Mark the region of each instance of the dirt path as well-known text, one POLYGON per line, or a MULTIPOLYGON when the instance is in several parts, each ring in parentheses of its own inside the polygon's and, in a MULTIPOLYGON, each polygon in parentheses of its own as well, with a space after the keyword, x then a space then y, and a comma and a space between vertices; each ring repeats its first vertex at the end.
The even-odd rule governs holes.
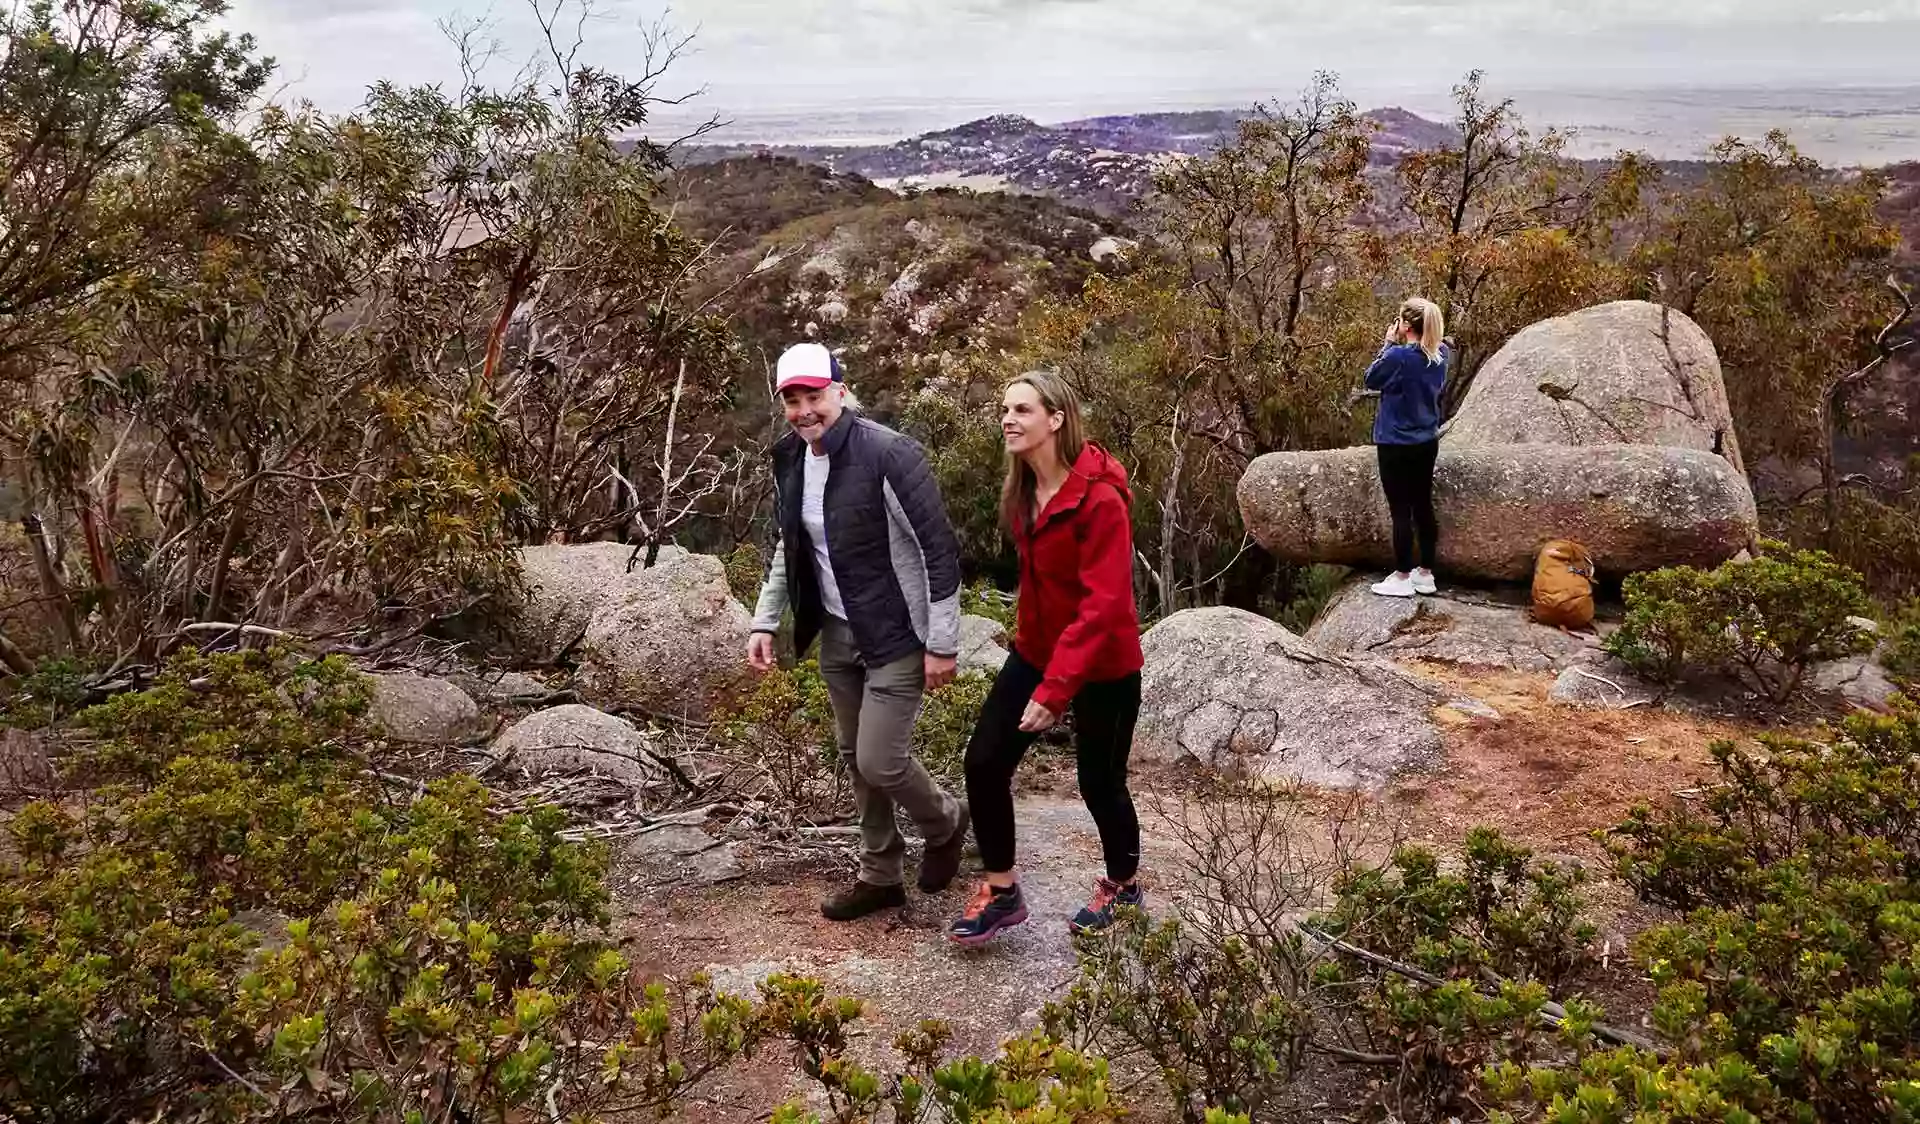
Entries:
MULTIPOLYGON (((820 918, 819 901, 853 875, 851 843, 810 867, 753 870, 742 881, 706 889, 637 890, 622 901, 622 928, 637 963, 651 972, 680 977, 704 969, 726 990, 750 992, 757 980, 781 971, 812 976, 867 1003, 867 1035, 855 1052, 872 1065, 896 1064, 893 1038, 927 1018, 942 1019, 953 1029, 955 1051, 992 1054, 1003 1040, 1037 1024, 1042 1005, 1071 983, 1076 960, 1065 922, 1086 898, 1101 862, 1095 825, 1069 786, 1019 799, 1020 863, 1034 916, 984 949, 963 951, 944 939, 944 925, 966 904, 962 884, 933 899, 910 893, 910 906, 848 925, 820 918)), ((1471 826, 1489 823, 1545 854, 1576 857, 1603 875, 1605 850, 1592 834, 1619 821, 1635 803, 1697 784, 1710 771, 1709 743, 1742 731, 1673 714, 1584 712, 1548 701, 1549 676, 1517 673, 1481 674, 1422 666, 1420 670, 1490 704, 1501 718, 1455 718, 1446 730, 1447 760, 1433 773, 1406 777, 1361 808, 1367 849, 1384 854, 1384 842, 1401 838, 1448 851, 1471 826)), ((1183 898, 1186 858, 1167 822, 1195 806, 1174 777, 1137 777, 1145 850, 1143 869, 1151 912, 1171 912, 1183 898)), ((730 1076, 684 1119, 693 1122, 746 1119, 806 1090, 786 1058, 769 1058, 730 1076)), ((1603 879, 1590 893, 1609 941, 1618 942, 1647 921, 1624 888, 1603 879)), ((1300 822, 1307 846, 1325 844, 1310 815, 1300 822)))

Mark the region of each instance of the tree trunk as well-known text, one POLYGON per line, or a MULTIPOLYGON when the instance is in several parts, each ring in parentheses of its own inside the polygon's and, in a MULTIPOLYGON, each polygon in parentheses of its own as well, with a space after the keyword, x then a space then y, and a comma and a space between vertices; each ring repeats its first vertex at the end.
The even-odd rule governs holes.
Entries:
POLYGON ((1186 443, 1179 438, 1180 413, 1177 407, 1172 425, 1172 437, 1175 453, 1173 463, 1161 498, 1160 560, 1157 578, 1161 617, 1178 611, 1178 584, 1176 578, 1176 549, 1180 488, 1186 455, 1186 443))
POLYGON ((27 514, 20 523, 29 540, 42 596, 59 611, 67 650, 76 653, 80 649, 81 636, 76 611, 56 573, 41 517, 37 514, 27 514))
POLYGON ((22 676, 30 674, 33 670, 33 663, 4 632, 0 630, 0 667, 22 676))
POLYGON ((208 601, 208 612, 216 619, 228 619, 221 614, 229 576, 231 559, 245 528, 247 509, 254 487, 254 483, 248 483, 234 499, 215 562, 208 601))

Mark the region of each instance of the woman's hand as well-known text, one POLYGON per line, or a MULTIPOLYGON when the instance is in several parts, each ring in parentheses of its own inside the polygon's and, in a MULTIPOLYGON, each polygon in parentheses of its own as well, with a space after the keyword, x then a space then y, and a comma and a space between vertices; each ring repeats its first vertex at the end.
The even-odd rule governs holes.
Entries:
POLYGON ((1035 733, 1043 733, 1053 727, 1058 722, 1058 716, 1037 702, 1030 701, 1025 709, 1019 728, 1022 732, 1035 733))
POLYGON ((1401 329, 1401 323, 1397 316, 1387 328, 1383 341, 1385 345, 1390 346, 1400 343, 1401 329))

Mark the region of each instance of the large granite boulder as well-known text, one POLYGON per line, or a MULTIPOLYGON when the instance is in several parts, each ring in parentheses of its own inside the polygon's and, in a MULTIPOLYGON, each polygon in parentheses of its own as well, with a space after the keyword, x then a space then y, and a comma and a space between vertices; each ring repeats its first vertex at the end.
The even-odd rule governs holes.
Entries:
POLYGON ((1307 641, 1323 651, 1430 660, 1448 664, 1540 672, 1597 662, 1604 657, 1597 634, 1576 634, 1532 622, 1525 602, 1443 590, 1439 596, 1415 599, 1381 597, 1370 592, 1371 576, 1353 581, 1333 597, 1304 636, 1307 641))
MULTIPOLYGON (((513 646, 518 656, 530 663, 550 663, 579 644, 596 612, 605 604, 615 603, 647 580, 647 572, 637 564, 630 573, 627 566, 634 548, 620 543, 597 542, 526 547, 519 552, 528 598, 514 624, 513 646)), ((661 547, 655 569, 689 556, 678 547, 661 547)))
MULTIPOLYGON (((1496 580, 1528 580, 1541 543, 1560 537, 1585 544, 1603 575, 1676 565, 1716 566, 1746 548, 1757 536, 1757 512, 1748 482, 1729 461, 1706 451, 1638 445, 1559 447, 1539 445, 1476 446, 1443 439, 1435 474, 1435 496, 1441 530, 1439 566, 1446 572, 1496 580)), ((1359 447, 1321 452, 1268 454, 1255 460, 1238 485, 1239 502, 1247 528, 1266 549, 1283 560, 1378 567, 1391 565, 1391 526, 1372 447, 1359 447)))
POLYGON ((1441 736, 1430 714, 1447 700, 1431 686, 1383 661, 1326 654, 1270 620, 1230 607, 1177 612, 1144 635, 1143 697, 1133 753, 1139 761, 1166 762, 1190 758, 1225 772, 1277 779, 1295 779, 1324 787, 1378 789, 1402 770, 1433 763, 1441 755, 1441 736))
POLYGON ((1724 456, 1738 471, 1743 469, 1720 364, 1707 333, 1683 313, 1644 301, 1617 301, 1534 324, 1516 335, 1479 369, 1445 437, 1450 442, 1487 446, 1515 444, 1583 445, 1640 444, 1695 449, 1724 456))
POLYGON ((751 688, 745 650, 751 627, 751 616, 733 597, 722 562, 713 556, 663 552, 655 566, 626 575, 615 598, 596 607, 578 645, 580 683, 586 700, 606 707, 630 707, 665 716, 705 721, 751 688))

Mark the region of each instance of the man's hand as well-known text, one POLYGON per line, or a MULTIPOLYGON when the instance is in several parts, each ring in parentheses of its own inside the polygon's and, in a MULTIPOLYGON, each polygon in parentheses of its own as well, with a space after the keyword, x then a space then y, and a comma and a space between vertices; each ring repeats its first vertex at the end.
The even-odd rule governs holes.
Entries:
POLYGON ((1031 733, 1044 733, 1058 723, 1058 716, 1037 702, 1029 701, 1019 726, 1021 731, 1031 733))
POLYGON ((760 672, 772 671, 776 665, 772 635, 762 632, 756 632, 750 635, 746 651, 747 660, 751 667, 760 672))
POLYGON ((934 690, 953 682, 957 671, 957 659, 953 657, 938 656, 927 652, 924 662, 926 690, 934 690))

